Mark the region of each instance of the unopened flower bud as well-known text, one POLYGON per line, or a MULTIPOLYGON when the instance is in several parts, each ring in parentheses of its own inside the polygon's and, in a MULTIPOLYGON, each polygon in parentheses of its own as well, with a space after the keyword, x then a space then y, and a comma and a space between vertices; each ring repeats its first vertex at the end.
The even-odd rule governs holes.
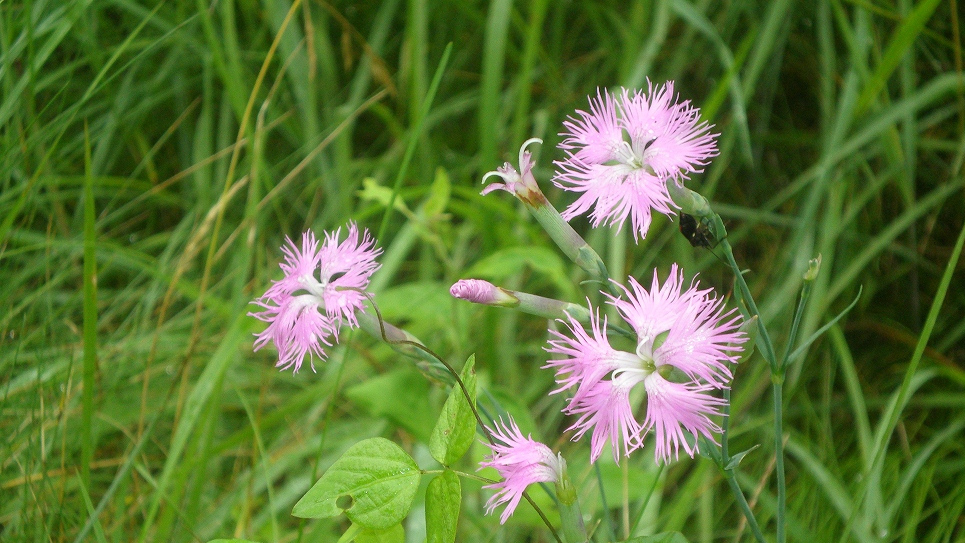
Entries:
POLYGON ((455 282, 450 289, 450 293, 453 297, 475 303, 487 305, 506 307, 514 307, 519 305, 519 300, 507 291, 486 281, 477 279, 466 279, 455 282))

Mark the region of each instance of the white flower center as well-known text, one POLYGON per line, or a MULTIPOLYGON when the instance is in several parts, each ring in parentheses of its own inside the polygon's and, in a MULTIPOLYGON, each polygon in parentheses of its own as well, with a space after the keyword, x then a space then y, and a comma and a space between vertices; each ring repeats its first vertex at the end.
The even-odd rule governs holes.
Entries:
POLYGON ((632 169, 640 169, 644 167, 645 161, 645 157, 637 154, 632 147, 630 143, 624 140, 614 148, 614 153, 616 156, 616 160, 632 169))
POLYGON ((641 355, 639 348, 636 354, 621 351, 617 351, 614 360, 618 366, 612 373, 612 379, 617 380, 623 377, 635 382, 642 379, 656 371, 656 366, 652 358, 645 355, 641 355))
POLYGON ((298 281, 301 287, 310 295, 316 299, 319 306, 324 307, 324 300, 323 295, 328 285, 328 280, 326 279, 322 282, 317 281, 311 274, 306 274, 299 276, 298 281))

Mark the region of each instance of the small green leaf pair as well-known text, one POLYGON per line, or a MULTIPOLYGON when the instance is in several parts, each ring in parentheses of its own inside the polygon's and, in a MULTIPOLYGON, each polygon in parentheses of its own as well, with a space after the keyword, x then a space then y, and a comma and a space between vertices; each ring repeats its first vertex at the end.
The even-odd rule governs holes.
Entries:
MULTIPOLYGON (((357 526, 371 532, 386 531, 399 525, 409 512, 423 472, 409 454, 388 439, 376 437, 359 442, 346 451, 296 504, 292 515, 303 518, 331 518, 343 513, 357 526)), ((466 392, 474 408, 476 392, 474 357, 470 357, 460 375, 466 391, 455 385, 432 432, 429 444, 430 454, 447 468, 429 483, 426 496, 427 535, 430 542, 454 542, 461 500, 461 484, 457 475, 448 468, 467 452, 475 435, 475 415, 466 398, 466 392)))

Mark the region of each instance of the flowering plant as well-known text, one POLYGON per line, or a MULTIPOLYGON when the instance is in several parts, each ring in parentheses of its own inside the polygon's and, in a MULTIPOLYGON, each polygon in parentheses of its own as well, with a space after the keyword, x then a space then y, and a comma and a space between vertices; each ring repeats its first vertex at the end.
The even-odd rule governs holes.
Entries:
MULTIPOLYGON (((728 443, 729 390, 736 363, 749 358, 757 346, 772 369, 778 399, 787 359, 778 360, 753 298, 736 263, 721 220, 704 197, 684 185, 717 154, 716 134, 689 101, 678 101, 672 82, 639 90, 598 91, 589 108, 564 121, 554 185, 579 196, 560 214, 542 193, 534 173, 536 163, 529 147, 541 139, 528 139, 519 150, 519 170, 508 163, 484 175, 483 196, 498 190, 512 194, 529 210, 561 250, 600 290, 604 305, 557 300, 497 286, 481 279, 464 279, 451 285, 451 296, 472 303, 511 308, 549 320, 544 369, 554 371, 557 387, 546 394, 563 396, 562 414, 568 418, 569 439, 578 443, 589 433, 589 463, 597 464, 608 445, 614 462, 627 467, 628 458, 653 436, 654 462, 665 465, 680 460, 680 450, 693 459, 698 453, 711 459, 727 478, 758 542, 765 539, 734 477, 742 453, 730 454, 728 443), (673 262, 662 282, 660 269, 653 270, 649 289, 634 277, 612 277, 600 256, 567 221, 589 212, 590 226, 614 225, 618 231, 629 218, 634 241, 644 240, 655 212, 674 219, 685 214, 701 227, 699 248, 713 251, 735 273, 734 305, 673 262)), ((483 481, 483 488, 495 491, 484 504, 487 515, 502 507, 499 522, 505 525, 525 499, 560 543, 588 540, 578 489, 562 453, 524 433, 499 400, 487 395, 485 410, 479 408, 474 355, 459 372, 416 337, 384 321, 367 288, 381 252, 368 232, 350 223, 346 239, 340 242, 340 230, 325 234, 321 244, 310 230, 303 234, 300 246, 286 239, 282 276, 254 303, 260 309, 250 314, 269 325, 255 336, 255 351, 273 343, 278 353, 277 367, 299 369, 305 357, 322 359, 338 341, 340 327, 361 328, 412 358, 430 381, 454 385, 427 442, 430 455, 442 469, 423 469, 399 446, 383 438, 366 439, 346 451, 295 505, 295 516, 318 518, 346 514, 357 529, 381 535, 392 529, 408 514, 422 475, 435 474, 426 490, 426 524, 429 540, 454 541, 462 478, 483 481), (495 471, 496 480, 457 470, 457 465, 478 438, 491 452, 477 464, 480 470, 495 471), (559 524, 552 523, 528 491, 537 483, 551 494, 559 513, 559 524)), ((815 260, 806 278, 813 280, 819 261, 815 260)))

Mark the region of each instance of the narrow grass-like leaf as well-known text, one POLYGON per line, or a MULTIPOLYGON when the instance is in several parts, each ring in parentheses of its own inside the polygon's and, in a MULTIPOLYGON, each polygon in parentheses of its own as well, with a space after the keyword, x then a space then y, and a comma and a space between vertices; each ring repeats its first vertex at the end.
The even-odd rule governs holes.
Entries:
POLYGON ((250 423, 262 469, 262 473, 265 478, 265 487, 267 492, 268 502, 268 510, 270 514, 270 519, 272 540, 277 541, 281 539, 278 523, 275 515, 270 513, 277 509, 274 507, 275 503, 272 481, 269 474, 268 455, 262 437, 257 418, 242 393, 236 387, 235 392, 238 397, 240 402, 244 409, 250 423))
POLYGON ((231 361, 236 360, 238 348, 250 317, 244 314, 239 314, 223 338, 202 372, 195 381, 194 386, 189 394, 168 450, 163 470, 158 478, 158 482, 141 534, 141 539, 145 540, 162 501, 167 493, 167 489, 180 463, 189 438, 197 429, 197 424, 207 402, 213 393, 215 386, 221 383, 231 361))
POLYGON ((870 468, 872 443, 871 425, 868 416, 868 410, 855 362, 848 347, 840 327, 832 326, 829 330, 829 337, 837 355, 839 366, 843 376, 851 408, 859 448, 865 469, 870 468))
POLYGON ((738 468, 743 459, 747 454, 760 447, 760 444, 757 444, 749 449, 739 452, 731 456, 730 460, 725 468, 729 470, 734 470, 738 468))
POLYGON ((418 117, 417 121, 408 134, 409 140, 393 186, 393 193, 385 210, 376 239, 384 239, 394 200, 397 198, 417 144, 422 133, 425 119, 430 111, 437 91, 448 63, 452 48, 452 42, 445 49, 421 108, 422 114, 418 117))
POLYGON ((98 543, 108 543, 102 526, 96 516, 95 511, 89 494, 86 488, 86 485, 81 482, 79 487, 89 518, 94 520, 93 526, 95 538, 98 543))
POLYGON ((927 212, 940 205, 951 195, 962 189, 962 181, 956 181, 940 186, 918 200, 915 206, 908 209, 870 242, 860 253, 851 257, 847 268, 835 275, 834 281, 828 289, 827 300, 833 300, 850 285, 854 284, 857 276, 867 265, 870 260, 880 253, 902 233, 906 231, 913 223, 927 212))
POLYGON ((863 482, 864 491, 859 495, 863 499, 869 499, 865 493, 880 493, 881 489, 877 487, 883 476, 887 445, 900 417, 916 389, 932 377, 933 372, 927 371, 919 372, 918 367, 933 330, 946 296, 965 243, 965 225, 963 225, 950 256, 930 309, 926 321, 907 368, 900 388, 889 403, 875 437, 874 458, 867 477, 863 482))
POLYGON ((926 466, 940 446, 949 444, 953 447, 957 446, 957 440, 961 437, 963 428, 965 428, 965 418, 959 417, 928 441, 905 468, 901 478, 895 490, 886 501, 884 517, 885 525, 889 526, 896 520, 898 512, 902 510, 913 485, 919 478, 926 466))
POLYGON ((810 336, 796 349, 789 355, 785 359, 788 364, 792 362, 799 356, 815 341, 826 331, 833 326, 851 310, 857 303, 860 298, 862 289, 859 286, 859 291, 854 300, 844 309, 830 321, 817 330, 810 336))
POLYGON ((857 110, 859 114, 867 109, 874 98, 886 84, 888 79, 892 74, 920 34, 941 0, 924 0, 916 5, 910 14, 903 18, 900 25, 888 45, 875 71, 866 85, 858 100, 857 110))
POLYGON ((397 445, 383 438, 371 438, 358 443, 345 452, 295 505, 292 514, 302 518, 328 518, 337 516, 343 512, 355 523, 364 528, 383 530, 399 523, 407 515, 419 483, 421 472, 413 459, 397 445))
POLYGON ((97 245, 95 223, 95 205, 93 193, 93 176, 91 170, 91 152, 88 135, 85 128, 85 148, 84 223, 83 334, 84 338, 83 357, 83 412, 81 430, 82 437, 81 480, 84 487, 90 490, 90 465, 93 461, 94 439, 92 427, 94 407, 94 392, 97 385, 97 272, 96 257, 97 245))
POLYGON ((520 68, 516 74, 516 86, 518 90, 515 110, 511 124, 512 128, 511 133, 514 142, 522 142, 538 134, 527 134, 527 123, 532 97, 533 70, 537 53, 540 49, 543 27, 549 0, 536 0, 528 3, 529 13, 522 56, 520 63, 520 68))
MULTIPOLYGON (((729 70, 736 64, 733 53, 704 14, 699 12, 692 3, 680 1, 671 1, 670 6, 675 12, 707 38, 715 47, 722 63, 729 70)), ((728 79, 731 98, 733 121, 743 151, 748 162, 752 159, 746 105, 743 88, 739 73, 728 73, 728 79)), ((742 56, 741 60, 747 57, 742 56)))
POLYGON ((499 109, 501 92, 503 88, 503 77, 509 26, 513 5, 512 0, 495 0, 487 4, 485 28, 485 43, 483 49, 482 67, 478 122, 479 136, 479 145, 478 160, 483 164, 490 164, 496 161, 496 145, 498 121, 501 117, 499 109))
MULTIPOLYGON (((817 488, 829 499, 833 507, 837 512, 842 523, 847 523, 859 510, 853 500, 851 494, 842 481, 838 480, 820 460, 816 458, 805 444, 793 438, 787 440, 786 451, 794 456, 801 468, 807 472, 815 483, 817 488)), ((856 523, 850 523, 849 536, 862 543, 871 543, 876 540, 867 531, 867 523, 862 520, 856 523), (854 524, 858 524, 857 528, 854 524)))
MULTIPOLYGON (((13 208, 0 224, 0 243, 4 243, 14 222, 18 217, 22 207, 26 202, 28 196, 32 194, 31 189, 41 173, 45 171, 46 164, 52 157, 67 129, 66 123, 61 132, 55 136, 53 142, 49 145, 40 165, 21 193, 13 208)), ((124 53, 150 20, 150 15, 140 22, 137 27, 114 52, 109 60, 100 70, 81 97, 73 102, 69 114, 70 120, 74 119, 81 108, 99 87, 102 80, 119 57, 124 53)), ((74 12, 71 17, 81 16, 86 6, 90 4, 92 0, 87 0, 83 3, 78 3, 72 6, 74 12)), ((58 35, 54 39, 58 42, 73 24, 74 20, 72 18, 66 26, 61 26, 58 30, 58 35)), ((2 106, 9 104, 16 106, 17 102, 13 100, 5 101, 2 106)), ((155 12, 161 7, 160 3, 155 8, 155 12)), ((47 53, 49 55, 53 50, 53 46, 47 53)), ((64 21, 57 20, 59 25, 64 21)))
POLYGON ((623 543, 688 543, 688 539, 684 535, 679 532, 665 532, 648 536, 642 536, 628 539, 623 543))

